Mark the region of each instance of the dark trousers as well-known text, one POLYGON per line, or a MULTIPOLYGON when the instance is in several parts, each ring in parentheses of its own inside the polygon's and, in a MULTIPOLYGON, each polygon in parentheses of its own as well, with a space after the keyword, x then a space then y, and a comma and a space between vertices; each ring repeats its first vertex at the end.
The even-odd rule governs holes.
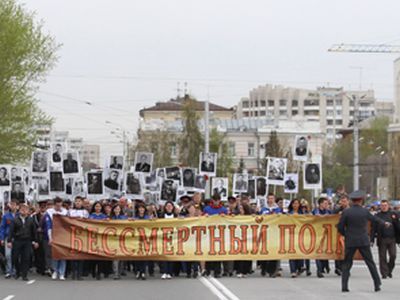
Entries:
POLYGON ((189 275, 191 275, 193 270, 193 273, 197 273, 198 272, 200 267, 198 262, 192 261, 194 262, 187 261, 189 262, 182 262, 182 267, 183 271, 187 273, 189 275))
POLYGON ((278 261, 276 260, 272 260, 268 261, 260 261, 260 265, 262 274, 266 274, 267 273, 271 276, 275 274, 277 271, 278 265, 278 261))
POLYGON ((162 261, 160 265, 162 273, 171 275, 172 277, 173 273, 173 262, 167 261, 163 262, 162 261))
POLYGON ((316 260, 317 272, 320 273, 324 273, 325 269, 327 272, 329 269, 329 261, 327 260, 316 260))
POLYGON ((356 251, 358 250, 362 256, 368 268, 372 278, 374 282, 374 287, 380 287, 381 283, 377 269, 372 255, 370 246, 364 246, 360 247, 345 247, 345 256, 344 260, 342 264, 342 289, 348 289, 348 282, 350 274, 350 270, 353 264, 353 258, 356 251))
POLYGON ((392 272, 395 266, 396 254, 396 242, 395 238, 383 238, 378 240, 379 260, 379 264, 380 272, 383 277, 386 277, 392 274, 392 272), (387 257, 387 253, 389 256, 389 261, 388 263, 387 257))
POLYGON ((238 274, 241 274, 246 275, 250 273, 252 264, 252 261, 236 261, 237 271, 238 274))
POLYGON ((84 261, 80 260, 75 260, 71 262, 71 264, 72 278, 75 279, 81 278, 83 275, 83 271, 84 261))
POLYGON ((140 273, 141 274, 145 274, 146 272, 146 267, 148 264, 148 262, 146 261, 135 261, 135 268, 136 272, 140 273))
POLYGON ((289 260, 290 271, 292 274, 295 273, 301 273, 304 267, 304 260, 289 260))
POLYGON ((13 264, 15 267, 17 276, 20 275, 24 278, 25 277, 27 277, 27 273, 29 268, 31 255, 32 244, 30 240, 15 240, 13 244, 12 252, 12 256, 13 264))
POLYGON ((209 271, 209 274, 212 270, 214 273, 214 275, 220 275, 221 271, 221 262, 217 261, 209 261, 211 262, 206 262, 205 266, 208 273, 209 271))
POLYGON ((34 250, 34 255, 36 272, 43 275, 46 270, 45 253, 45 248, 44 250, 45 245, 43 240, 41 241, 39 241, 39 246, 38 248, 34 250))

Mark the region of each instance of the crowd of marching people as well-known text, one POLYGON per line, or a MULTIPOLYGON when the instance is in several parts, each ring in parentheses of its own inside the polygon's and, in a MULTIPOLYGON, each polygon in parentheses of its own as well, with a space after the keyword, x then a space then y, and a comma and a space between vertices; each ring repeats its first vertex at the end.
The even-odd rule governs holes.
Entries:
MULTIPOLYGON (((202 199, 202 193, 195 193, 194 196, 181 196, 179 205, 170 201, 159 207, 153 204, 147 206, 142 200, 131 200, 125 198, 97 201, 77 196, 73 202, 59 198, 34 204, 20 203, 13 198, 8 204, 1 217, 0 233, 1 251, 1 265, 5 278, 11 278, 28 280, 28 274, 34 271, 38 274, 50 277, 54 280, 82 280, 86 277, 92 277, 96 279, 111 278, 118 280, 132 271, 138 280, 145 280, 159 273, 162 279, 170 279, 184 274, 187 278, 212 275, 217 278, 223 276, 243 278, 259 269, 262 276, 277 277, 283 276, 281 261, 273 260, 264 261, 182 262, 131 261, 63 260, 53 259, 51 254, 53 219, 54 215, 101 220, 125 220, 165 218, 180 218, 219 215, 266 215, 275 214, 304 215, 308 214, 319 215, 339 214, 351 206, 349 198, 345 193, 336 195, 336 199, 331 200, 326 197, 319 198, 316 206, 312 207, 306 199, 294 198, 286 208, 283 198, 278 198, 272 193, 268 194, 265 206, 261 208, 251 202, 248 196, 230 197, 226 203, 222 202, 218 194, 207 200, 202 199)), ((371 243, 377 239, 379 250, 379 265, 382 278, 391 278, 396 258, 396 234, 392 227, 372 226, 371 243)), ((298 259, 289 261, 290 276, 295 278, 301 275, 312 276, 311 261, 298 259)), ((391 207, 388 201, 382 200, 379 212, 371 211, 386 222, 398 221, 399 212, 391 207)), ((316 260, 316 277, 322 278, 331 271, 331 264, 326 260, 316 260)), ((340 276, 342 261, 335 261, 333 272, 340 276)))

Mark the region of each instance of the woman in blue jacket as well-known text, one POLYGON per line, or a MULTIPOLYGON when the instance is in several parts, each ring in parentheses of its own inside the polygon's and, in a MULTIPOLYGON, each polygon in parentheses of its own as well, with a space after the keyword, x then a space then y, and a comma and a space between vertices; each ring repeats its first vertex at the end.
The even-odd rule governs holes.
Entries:
MULTIPOLYGON (((96 201, 93 205, 91 212, 89 216, 89 219, 98 220, 104 220, 108 217, 104 214, 104 210, 102 205, 100 201, 96 201)), ((104 261, 97 260, 93 260, 95 261, 92 261, 92 275, 98 280, 102 279, 101 278, 101 273, 104 273, 104 268, 105 264, 104 261)))

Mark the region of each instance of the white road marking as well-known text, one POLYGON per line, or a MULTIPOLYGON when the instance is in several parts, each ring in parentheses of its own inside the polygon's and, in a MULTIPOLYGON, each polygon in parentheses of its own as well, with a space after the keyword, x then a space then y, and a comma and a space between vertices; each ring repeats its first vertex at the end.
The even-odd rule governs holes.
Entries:
POLYGON ((35 281, 36 280, 31 280, 27 282, 27 285, 30 285, 34 283, 35 281))
POLYGON ((232 300, 240 300, 237 296, 232 293, 227 287, 223 285, 220 281, 215 278, 210 278, 210 281, 221 291, 232 300))
POLYGON ((220 300, 229 300, 225 295, 220 292, 207 278, 203 277, 199 277, 199 279, 203 284, 204 285, 220 300))
POLYGON ((5 300, 10 300, 14 298, 16 296, 14 295, 10 295, 2 299, 5 300))

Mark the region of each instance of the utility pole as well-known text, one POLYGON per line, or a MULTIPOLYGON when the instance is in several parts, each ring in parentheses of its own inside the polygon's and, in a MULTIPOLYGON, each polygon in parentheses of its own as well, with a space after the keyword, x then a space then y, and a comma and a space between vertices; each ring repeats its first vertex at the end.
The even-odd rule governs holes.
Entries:
POLYGON ((207 88, 207 98, 205 102, 205 153, 209 153, 209 96, 210 98, 209 91, 209 85, 207 88))
MULTIPOLYGON (((352 98, 354 102, 353 125, 353 149, 354 153, 353 160, 354 167, 353 172, 353 189, 355 190, 359 190, 359 130, 358 125, 359 105, 359 101, 363 98, 358 95, 359 96, 352 95, 352 98)), ((359 93, 361 93, 362 85, 362 67, 351 67, 354 68, 359 69, 360 74, 359 75, 359 93)))

